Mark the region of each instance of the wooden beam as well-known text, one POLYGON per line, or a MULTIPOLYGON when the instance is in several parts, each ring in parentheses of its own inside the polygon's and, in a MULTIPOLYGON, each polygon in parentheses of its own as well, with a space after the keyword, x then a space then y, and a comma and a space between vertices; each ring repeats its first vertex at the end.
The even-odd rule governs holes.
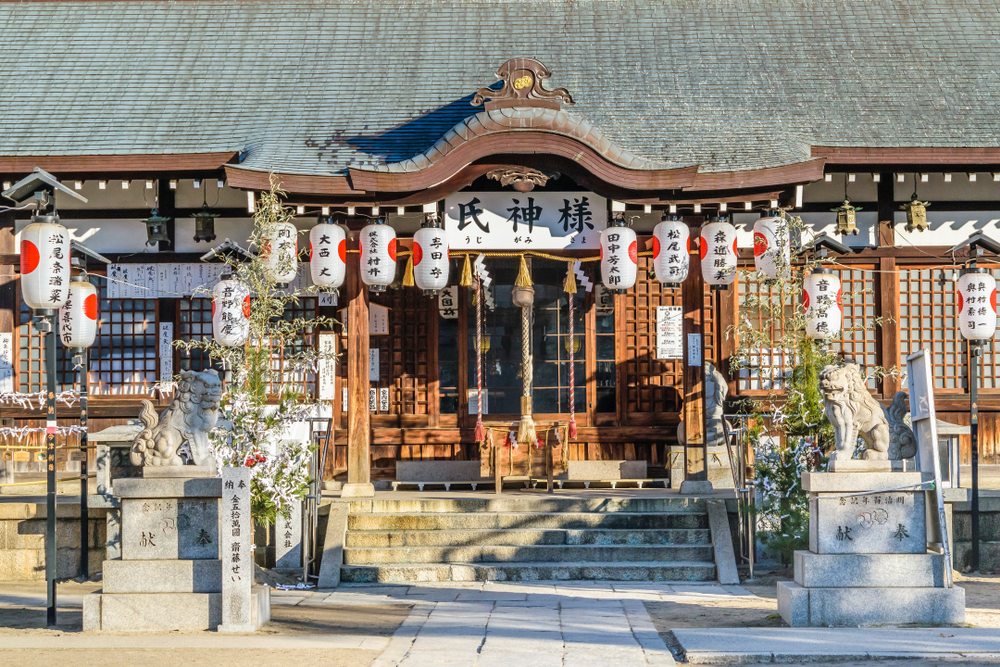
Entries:
MULTIPOLYGON (((704 355, 703 315, 704 301, 704 283, 700 269, 699 242, 691 244, 690 261, 692 268, 682 286, 683 324, 683 364, 684 386, 683 415, 686 442, 685 453, 685 481, 707 481, 707 457, 705 436, 704 355), (693 357, 697 359, 698 365, 689 364, 693 357), (690 349, 692 342, 696 347, 690 349)), ((701 226, 691 226, 691 239, 700 239, 701 226)))
POLYGON ((134 178, 138 175, 167 173, 200 172, 217 170, 238 157, 238 151, 174 154, 140 154, 40 156, 0 156, 0 174, 28 174, 37 166, 61 178, 82 177, 101 175, 109 178, 116 174, 134 178))
POLYGON ((904 147, 892 148, 811 146, 811 155, 815 158, 825 158, 827 165, 893 165, 908 166, 910 170, 915 165, 980 165, 985 172, 995 165, 1000 165, 1000 148, 994 147, 904 147))
MULTIPOLYGON (((345 290, 348 314, 348 352, 347 356, 348 398, 348 484, 370 485, 370 456, 369 367, 369 323, 368 290, 360 278, 360 255, 351 253, 347 257, 347 271, 345 290)), ((352 243, 353 248, 357 247, 357 243, 352 243)))
POLYGON ((877 187, 877 226, 877 245, 881 247, 895 247, 894 217, 897 210, 894 197, 894 190, 895 186, 893 174, 888 171, 880 174, 880 181, 877 187))
MULTIPOLYGON (((0 261, 0 334, 14 333, 18 320, 18 301, 16 292, 15 261, 0 261)), ((15 252, 14 215, 12 211, 0 212, 0 255, 13 259, 18 257, 15 252)), ((13 340, 13 358, 9 360, 16 378, 18 365, 18 348, 13 340)), ((14 390, 19 390, 15 383, 14 390)))
POLYGON ((731 359, 735 354, 737 343, 735 335, 735 328, 738 318, 738 275, 737 280, 730 289, 718 292, 717 329, 717 342, 718 367, 727 380, 730 396, 735 396, 737 392, 737 381, 732 372, 731 365, 731 359))
POLYGON ((438 298, 429 298, 423 297, 426 308, 424 316, 426 318, 428 350, 427 355, 427 401, 428 425, 432 427, 438 427, 440 422, 439 333, 439 321, 438 298))

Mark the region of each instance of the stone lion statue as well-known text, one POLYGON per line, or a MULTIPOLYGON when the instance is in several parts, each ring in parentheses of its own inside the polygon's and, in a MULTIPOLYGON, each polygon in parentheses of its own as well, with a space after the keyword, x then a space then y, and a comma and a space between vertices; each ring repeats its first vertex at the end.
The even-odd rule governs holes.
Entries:
POLYGON ((830 455, 831 460, 852 458, 858 436, 868 445, 863 458, 874 460, 895 460, 913 457, 916 453, 916 441, 911 429, 905 422, 907 396, 905 392, 897 392, 889 408, 884 408, 869 392, 858 365, 850 363, 843 366, 829 365, 824 368, 820 376, 820 389, 824 396, 825 413, 833 426, 835 437, 835 452, 830 455))
POLYGON ((147 400, 142 401, 143 407, 140 418, 145 427, 134 439, 130 453, 131 464, 138 466, 174 466, 186 464, 185 458, 190 458, 194 465, 216 467, 216 462, 209 446, 208 432, 217 424, 223 389, 221 379, 215 370, 182 372, 176 395, 169 407, 158 418, 153 403, 147 400))

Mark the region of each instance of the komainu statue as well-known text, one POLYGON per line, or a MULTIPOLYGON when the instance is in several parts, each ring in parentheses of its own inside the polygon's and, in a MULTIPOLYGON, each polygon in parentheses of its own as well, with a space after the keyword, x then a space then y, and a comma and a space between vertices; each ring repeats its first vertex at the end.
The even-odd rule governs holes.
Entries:
POLYGON ((858 436, 868 445, 863 458, 873 460, 895 460, 913 457, 916 453, 916 440, 910 427, 905 420, 907 397, 906 392, 897 392, 889 408, 885 408, 871 396, 857 364, 850 363, 843 366, 829 365, 824 368, 820 376, 820 389, 824 396, 825 413, 833 426, 835 437, 835 452, 830 455, 831 460, 852 458, 858 436))
POLYGON ((177 466, 186 464, 185 457, 190 458, 194 465, 216 467, 216 461, 209 446, 209 433, 217 424, 223 389, 221 379, 215 370, 200 371, 182 371, 175 398, 170 405, 158 418, 153 404, 147 400, 142 401, 143 407, 140 418, 145 427, 134 439, 130 454, 131 464, 138 466, 177 466))

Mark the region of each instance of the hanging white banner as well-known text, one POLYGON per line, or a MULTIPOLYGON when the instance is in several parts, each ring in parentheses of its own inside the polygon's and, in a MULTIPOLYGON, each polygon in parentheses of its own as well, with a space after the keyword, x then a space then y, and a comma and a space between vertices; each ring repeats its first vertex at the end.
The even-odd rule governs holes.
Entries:
POLYGON ((445 228, 449 235, 451 249, 545 249, 598 249, 601 231, 607 227, 607 199, 589 192, 537 192, 523 193, 507 192, 463 192, 445 199, 445 228))

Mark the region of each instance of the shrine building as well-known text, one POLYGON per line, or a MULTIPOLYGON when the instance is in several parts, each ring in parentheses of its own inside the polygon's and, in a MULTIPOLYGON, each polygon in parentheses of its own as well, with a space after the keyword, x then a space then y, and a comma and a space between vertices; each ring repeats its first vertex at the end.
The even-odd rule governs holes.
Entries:
MULTIPOLYGON (((791 352, 766 346, 733 373, 740 304, 761 287, 754 279, 753 224, 763 215, 801 216, 804 228, 796 249, 826 237, 845 247, 827 256, 843 287, 843 327, 832 349, 865 368, 898 369, 920 347, 932 350, 938 417, 960 425, 970 420, 965 343, 959 333, 955 280, 966 254, 946 252, 976 232, 1000 238, 1000 74, 995 56, 1000 19, 980 2, 885 0, 852 3, 724 0, 539 2, 468 0, 1 2, 3 95, 0 99, 0 176, 5 188, 41 167, 88 201, 57 195, 57 212, 74 239, 111 262, 89 258, 87 268, 100 291, 98 337, 90 352, 90 432, 136 419, 143 398, 164 409, 172 396, 155 388, 182 370, 211 368, 213 362, 169 343, 212 336, 210 288, 224 267, 210 252, 226 241, 246 249, 259 194, 277 184, 296 213, 301 263, 293 287, 310 285, 306 233, 319 223, 347 229, 345 283, 298 300, 287 317, 333 316, 342 324, 274 345, 272 367, 281 372, 284 352, 309 345, 337 351, 338 360, 282 377, 331 411, 335 431, 324 477, 348 482, 394 480, 401 461, 480 461, 477 420, 504 442, 528 409, 541 433, 555 439, 557 467, 572 461, 619 460, 645 462, 647 478, 678 480, 705 475, 704 384, 708 361, 725 376, 728 403, 778 390, 791 352), (427 296, 407 276, 416 231, 438 220, 451 250, 446 288, 427 296), (689 272, 679 285, 656 279, 653 228, 674 215, 690 229, 689 272), (734 224, 739 274, 721 290, 703 270, 699 229, 720 220, 734 224), (617 224, 634 232, 634 283, 621 291, 601 267, 601 233, 617 224), (393 228, 398 257, 375 267, 360 264, 359 234, 376 220, 393 228), (523 266, 534 290, 529 320, 515 299, 523 266), (907 204, 927 201, 926 226, 907 224, 907 204), (688 451, 678 446, 677 425, 686 415, 688 451), (566 277, 577 284, 571 309, 566 277)), ((0 211, 0 393, 37 394, 45 389, 41 345, 19 287, 19 238, 30 211, 0 211)), ((26 469, 44 465, 18 448, 42 443, 41 425, 43 405, 0 403, 0 452, 26 469)), ((1000 465, 1000 372, 990 343, 984 358, 979 403, 981 464, 1000 465)), ((898 372, 868 380, 873 396, 886 403, 903 387, 898 372)), ((59 346, 59 388, 77 382, 71 353, 59 346)), ((59 425, 76 424, 77 413, 61 412, 59 425)), ((969 438, 962 435, 962 464, 969 462, 969 438)))

